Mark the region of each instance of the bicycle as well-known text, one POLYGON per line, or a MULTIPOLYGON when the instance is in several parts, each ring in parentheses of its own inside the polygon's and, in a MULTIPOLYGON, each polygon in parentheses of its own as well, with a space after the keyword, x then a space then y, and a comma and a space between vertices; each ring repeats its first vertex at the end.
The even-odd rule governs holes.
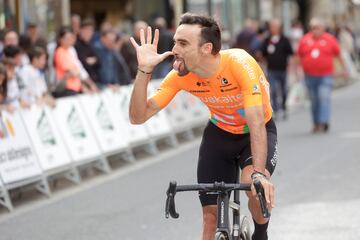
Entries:
MULTIPOLYGON (((169 185, 167 192, 167 196, 165 210, 165 217, 169 219, 169 215, 173 218, 178 218, 179 216, 175 208, 175 196, 177 192, 192 191, 197 191, 218 194, 217 203, 218 209, 217 228, 215 236, 215 240, 251 240, 250 224, 246 216, 240 214, 240 200, 239 191, 251 191, 251 184, 245 184, 239 183, 231 184, 227 184, 223 182, 217 182, 210 184, 180 185, 179 185, 173 180, 169 185), (229 208, 231 208, 233 213, 233 220, 232 229, 230 229, 229 222, 229 208), (229 193, 234 190, 234 200, 230 202, 229 193)), ((270 214, 266 206, 264 191, 260 182, 255 180, 254 184, 260 204, 263 216, 264 218, 269 218, 270 214)))

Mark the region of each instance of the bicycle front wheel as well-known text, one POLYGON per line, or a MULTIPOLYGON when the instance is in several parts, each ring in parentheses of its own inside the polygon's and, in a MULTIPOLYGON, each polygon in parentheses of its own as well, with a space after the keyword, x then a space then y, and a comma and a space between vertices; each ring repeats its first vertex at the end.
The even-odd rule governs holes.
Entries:
POLYGON ((215 238, 213 239, 218 240, 229 240, 229 238, 227 234, 223 232, 218 232, 215 234, 215 238))

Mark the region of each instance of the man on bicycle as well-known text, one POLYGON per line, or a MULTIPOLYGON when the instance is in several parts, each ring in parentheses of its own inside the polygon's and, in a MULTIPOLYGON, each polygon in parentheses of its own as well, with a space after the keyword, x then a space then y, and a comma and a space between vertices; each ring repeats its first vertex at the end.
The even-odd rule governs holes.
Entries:
MULTIPOLYGON (((277 158, 277 136, 275 123, 272 119, 272 112, 269 96, 269 85, 260 67, 254 59, 242 49, 232 49, 221 51, 221 36, 219 26, 212 18, 186 13, 182 17, 179 25, 174 36, 174 46, 171 52, 157 54, 157 46, 159 33, 156 29, 152 42, 152 31, 150 27, 145 31, 141 30, 140 45, 133 38, 131 41, 137 52, 138 66, 138 72, 135 80, 129 109, 131 122, 135 124, 142 124, 166 106, 179 90, 185 90, 198 97, 208 106, 211 115, 204 132, 199 152, 197 175, 199 183, 211 183, 222 181, 229 183, 237 182, 236 171, 239 166, 242 170, 240 178, 242 183, 250 183, 256 179, 260 180, 263 186, 267 203, 269 210, 274 206, 274 186, 270 181, 270 177, 274 170, 277 158), (155 66, 170 55, 174 55, 175 59, 172 71, 166 76, 157 92, 148 99, 147 94, 147 86, 155 66)), ((199 194, 199 198, 203 207, 203 240, 213 239, 216 228, 217 216, 216 195, 199 194)), ((267 236, 268 219, 263 218, 254 188, 252 193, 246 193, 249 199, 248 206, 254 220, 255 228, 253 240, 266 240, 267 236)))

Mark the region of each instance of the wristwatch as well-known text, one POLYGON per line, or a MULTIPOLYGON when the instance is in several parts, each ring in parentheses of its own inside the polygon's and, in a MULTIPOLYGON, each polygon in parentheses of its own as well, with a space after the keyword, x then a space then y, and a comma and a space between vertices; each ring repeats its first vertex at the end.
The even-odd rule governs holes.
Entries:
POLYGON ((255 180, 259 177, 263 177, 263 178, 267 179, 267 176, 264 174, 260 172, 254 171, 251 175, 251 179, 254 181, 255 180))

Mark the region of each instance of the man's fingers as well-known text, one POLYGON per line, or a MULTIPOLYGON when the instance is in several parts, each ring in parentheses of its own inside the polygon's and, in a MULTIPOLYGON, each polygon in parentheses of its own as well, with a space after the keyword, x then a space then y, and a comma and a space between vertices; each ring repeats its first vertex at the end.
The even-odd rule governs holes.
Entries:
POLYGON ((161 61, 162 61, 168 57, 174 54, 172 53, 174 52, 168 51, 166 52, 164 52, 164 53, 160 55, 161 61))
POLYGON ((130 40, 135 49, 137 49, 139 46, 133 37, 131 37, 130 40))
POLYGON ((151 44, 152 40, 152 30, 150 26, 147 28, 147 44, 151 44))
POLYGON ((140 39, 141 45, 144 45, 145 43, 145 38, 144 29, 140 29, 140 39))
POLYGON ((157 48, 158 43, 159 39, 159 30, 157 29, 155 29, 154 36, 153 45, 157 48))
POLYGON ((271 185, 270 190, 270 196, 271 204, 271 208, 274 208, 275 207, 275 203, 274 194, 275 189, 273 185, 271 185))

